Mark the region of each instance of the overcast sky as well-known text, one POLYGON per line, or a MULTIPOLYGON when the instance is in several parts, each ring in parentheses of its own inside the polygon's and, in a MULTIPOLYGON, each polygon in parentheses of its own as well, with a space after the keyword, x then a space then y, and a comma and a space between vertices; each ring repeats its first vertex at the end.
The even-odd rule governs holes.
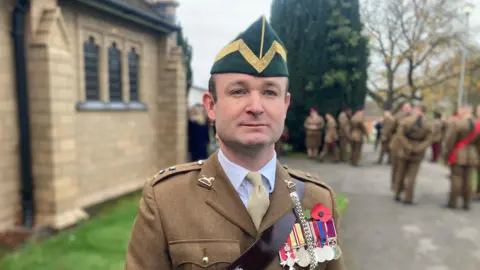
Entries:
MULTIPOLYGON (((225 45, 238 35, 242 31, 262 15, 270 17, 270 10, 271 0, 239 0, 235 1, 221 0, 177 0, 180 4, 177 13, 180 22, 184 29, 184 33, 193 47, 193 57, 192 66, 194 74, 194 85, 205 88, 207 87, 210 69, 216 55, 221 49, 225 45)), ((480 0, 471 0, 476 6, 470 20, 472 29, 479 40, 480 27, 480 0)))

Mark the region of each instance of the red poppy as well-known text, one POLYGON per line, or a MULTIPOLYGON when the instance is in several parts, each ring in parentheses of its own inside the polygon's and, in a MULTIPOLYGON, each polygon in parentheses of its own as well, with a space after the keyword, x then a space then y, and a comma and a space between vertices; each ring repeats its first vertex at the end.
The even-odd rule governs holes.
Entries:
POLYGON ((318 203, 318 204, 314 206, 311 212, 311 217, 316 220, 318 220, 322 222, 326 222, 331 219, 332 216, 331 213, 330 209, 326 207, 320 203, 318 203))

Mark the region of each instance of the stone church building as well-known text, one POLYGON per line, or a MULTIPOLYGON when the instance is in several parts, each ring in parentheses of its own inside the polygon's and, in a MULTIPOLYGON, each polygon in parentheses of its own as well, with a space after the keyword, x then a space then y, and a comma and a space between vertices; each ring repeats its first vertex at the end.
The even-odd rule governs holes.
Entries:
POLYGON ((175 16, 177 4, 174 0, 0 0, 0 157, 0 232, 16 227, 48 227, 60 229, 73 224, 86 217, 85 208, 141 188, 147 178, 163 168, 186 161, 186 81, 181 49, 177 44, 176 34, 179 29, 175 16))

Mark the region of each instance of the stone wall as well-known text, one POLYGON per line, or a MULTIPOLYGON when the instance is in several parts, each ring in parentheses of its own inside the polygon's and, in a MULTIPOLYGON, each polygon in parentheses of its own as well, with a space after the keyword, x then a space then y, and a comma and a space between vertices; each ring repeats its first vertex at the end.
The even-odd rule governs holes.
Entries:
MULTIPOLYGON (((162 165, 162 161, 156 158, 155 147, 154 124, 150 112, 158 109, 155 103, 155 91, 158 87, 156 81, 157 73, 155 39, 147 34, 139 33, 113 21, 107 21, 98 16, 88 16, 80 10, 65 5, 63 8, 69 35, 73 38, 76 53, 74 81, 76 82, 77 101, 84 101, 83 43, 90 37, 94 37, 100 51, 99 71, 101 88, 100 90, 102 101, 108 102, 108 77, 107 60, 108 49, 114 41, 122 52, 122 66, 126 67, 125 52, 134 47, 140 56, 141 67, 140 84, 140 98, 147 106, 147 110, 131 111, 126 110, 110 111, 77 111, 75 126, 76 131, 75 138, 78 149, 76 162, 78 183, 80 191, 79 200, 82 206, 88 206, 139 188, 148 175, 154 173, 162 165)), ((123 88, 128 85, 124 77, 123 88)))
POLYGON ((18 219, 21 209, 20 198, 19 156, 18 158, 19 141, 17 119, 16 94, 14 66, 14 53, 11 36, 11 20, 14 0, 4 0, 0 2, 0 81, 2 86, 0 92, 0 231, 13 226, 18 219))
MULTIPOLYGON (((60 8, 52 8, 48 7, 43 9, 40 17, 31 17, 32 21, 40 20, 30 36, 28 69, 30 94, 29 98, 30 102, 33 178, 34 176, 36 217, 35 221, 37 226, 51 226, 57 228, 62 228, 73 224, 85 216, 78 202, 79 189, 76 174, 77 169, 76 164, 75 119, 75 103, 76 97, 75 88, 71 80, 74 73, 72 42, 68 35, 60 8)), ((39 9, 35 2, 31 2, 33 10, 39 9)))
MULTIPOLYGON (((122 53, 122 66, 127 67, 127 54, 133 47, 139 55, 140 61, 140 101, 147 106, 147 110, 87 111, 77 111, 75 119, 77 154, 76 164, 78 181, 80 190, 79 201, 82 206, 88 206, 141 188, 147 178, 161 169, 185 161, 187 155, 177 154, 178 150, 185 151, 185 120, 176 123, 179 119, 187 116, 183 113, 177 114, 186 110, 185 96, 179 88, 185 84, 184 68, 175 64, 181 63, 177 52, 167 56, 167 49, 163 45, 167 38, 127 23, 116 18, 98 14, 94 11, 66 5, 62 7, 68 31, 74 44, 75 58, 75 71, 74 78, 78 100, 84 101, 83 44, 89 37, 94 37, 100 50, 101 100, 108 103, 108 76, 107 61, 108 49, 114 41, 122 53), (168 63, 173 66, 169 68, 168 63)), ((123 75, 124 100, 128 102, 128 73, 124 70, 123 75)))

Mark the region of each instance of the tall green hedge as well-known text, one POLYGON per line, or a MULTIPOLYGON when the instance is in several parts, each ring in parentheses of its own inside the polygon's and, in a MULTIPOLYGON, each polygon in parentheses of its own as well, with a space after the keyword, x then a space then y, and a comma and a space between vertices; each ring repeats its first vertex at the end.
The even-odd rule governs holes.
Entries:
POLYGON ((293 95, 290 109, 286 122, 291 134, 291 142, 296 150, 304 149, 304 134, 303 123, 308 114, 310 107, 315 107, 323 115, 327 113, 338 115, 345 106, 355 109, 364 104, 366 93, 367 67, 368 56, 367 49, 367 39, 361 35, 362 26, 360 21, 359 6, 358 0, 273 0, 271 8, 271 24, 285 44, 288 54, 288 62, 290 74, 289 92, 293 95))

